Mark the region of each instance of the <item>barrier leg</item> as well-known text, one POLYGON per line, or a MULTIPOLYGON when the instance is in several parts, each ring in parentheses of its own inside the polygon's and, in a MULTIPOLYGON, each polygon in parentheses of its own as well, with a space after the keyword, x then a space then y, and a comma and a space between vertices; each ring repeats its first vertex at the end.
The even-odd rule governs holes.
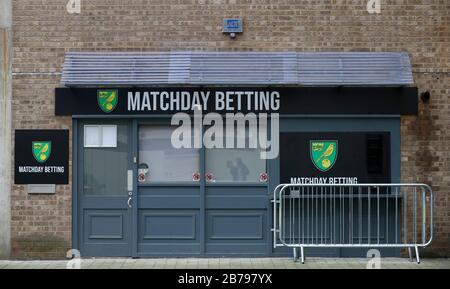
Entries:
POLYGON ((296 262, 297 262, 298 258, 298 248, 295 248, 294 246, 293 251, 293 261, 296 262))
POLYGON ((409 260, 412 262, 413 262, 412 251, 411 247, 408 247, 409 260))
POLYGON ((300 247, 301 253, 301 262, 303 265, 305 261, 304 248, 303 246, 300 247))
POLYGON ((415 251, 417 264, 420 264, 420 261, 419 250, 418 246, 415 246, 415 251))

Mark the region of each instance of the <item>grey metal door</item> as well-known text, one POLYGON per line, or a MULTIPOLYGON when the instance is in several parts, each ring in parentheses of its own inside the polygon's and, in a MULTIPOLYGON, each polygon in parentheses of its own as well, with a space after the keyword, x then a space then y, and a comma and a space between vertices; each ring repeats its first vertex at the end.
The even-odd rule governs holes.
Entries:
POLYGON ((132 167, 131 154, 132 147, 131 128, 131 122, 126 121, 96 120, 84 120, 79 122, 78 129, 77 173, 78 207, 78 243, 82 256, 132 256, 132 214, 133 196, 131 171, 132 167))

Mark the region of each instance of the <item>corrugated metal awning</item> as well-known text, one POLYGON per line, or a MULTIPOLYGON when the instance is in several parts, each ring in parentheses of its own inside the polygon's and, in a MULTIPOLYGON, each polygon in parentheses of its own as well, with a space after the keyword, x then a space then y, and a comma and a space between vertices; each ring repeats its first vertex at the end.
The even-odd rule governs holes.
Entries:
POLYGON ((413 85, 412 71, 408 54, 403 52, 217 52, 183 51, 181 52, 70 52, 66 54, 61 82, 67 86, 85 86, 168 85, 183 84, 214 85, 229 84, 258 85, 277 84, 315 86, 348 85, 413 85))

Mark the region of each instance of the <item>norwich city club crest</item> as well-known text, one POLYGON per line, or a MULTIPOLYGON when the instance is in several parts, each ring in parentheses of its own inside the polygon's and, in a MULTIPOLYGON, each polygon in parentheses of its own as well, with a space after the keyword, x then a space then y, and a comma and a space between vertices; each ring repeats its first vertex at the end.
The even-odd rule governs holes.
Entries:
POLYGON ((114 110, 117 105, 118 101, 118 90, 98 90, 97 93, 97 98, 99 107, 106 113, 108 113, 114 110))
POLYGON ((32 144, 32 150, 34 158, 40 163, 43 163, 48 160, 49 157, 51 153, 51 142, 49 141, 33 141, 32 144))
POLYGON ((316 168, 321 171, 325 172, 331 169, 335 163, 337 158, 338 146, 338 142, 336 141, 312 140, 314 141, 310 141, 310 153, 311 159, 316 168))

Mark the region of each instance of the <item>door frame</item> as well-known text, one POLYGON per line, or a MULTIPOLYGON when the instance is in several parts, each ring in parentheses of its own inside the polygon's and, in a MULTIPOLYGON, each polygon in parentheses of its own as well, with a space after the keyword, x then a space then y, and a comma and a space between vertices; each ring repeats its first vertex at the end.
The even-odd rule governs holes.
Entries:
POLYGON ((73 116, 72 121, 72 135, 71 148, 70 148, 72 155, 72 182, 71 186, 72 190, 72 234, 71 238, 72 244, 72 248, 81 251, 82 233, 82 222, 80 222, 80 212, 81 206, 79 189, 80 187, 80 177, 78 173, 80 164, 79 159, 79 151, 80 131, 79 127, 81 123, 86 120, 97 120, 101 122, 105 120, 109 122, 114 122, 115 120, 128 122, 129 147, 128 152, 128 163, 133 173, 133 182, 132 207, 130 212, 131 216, 129 225, 131 226, 130 243, 130 257, 136 257, 137 246, 136 231, 132 229, 137 226, 137 182, 135 177, 137 176, 137 165, 134 161, 134 158, 137 147, 137 141, 134 137, 135 127, 134 125, 136 120, 131 118, 115 117, 110 118, 90 116, 73 116))

